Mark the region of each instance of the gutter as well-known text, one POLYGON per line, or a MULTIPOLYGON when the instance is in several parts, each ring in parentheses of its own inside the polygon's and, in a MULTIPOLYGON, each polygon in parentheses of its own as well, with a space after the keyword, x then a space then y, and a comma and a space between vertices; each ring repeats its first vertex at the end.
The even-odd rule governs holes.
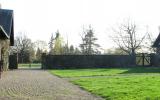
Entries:
POLYGON ((9 36, 8 35, 1 25, 0 26, 0 31, 2 31, 5 35, 7 38, 8 40, 9 38, 9 36))

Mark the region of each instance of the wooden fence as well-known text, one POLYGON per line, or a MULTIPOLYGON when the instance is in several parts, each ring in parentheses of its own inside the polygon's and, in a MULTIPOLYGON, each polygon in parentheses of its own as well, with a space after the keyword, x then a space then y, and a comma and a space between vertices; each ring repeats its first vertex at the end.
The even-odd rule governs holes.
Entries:
POLYGON ((9 69, 18 69, 18 59, 17 54, 12 54, 14 55, 10 55, 9 58, 9 69))
POLYGON ((57 69, 70 68, 91 68, 108 67, 123 67, 134 66, 136 64, 135 61, 135 57, 127 55, 49 55, 43 54, 42 57, 42 69, 55 69, 59 68, 57 69))

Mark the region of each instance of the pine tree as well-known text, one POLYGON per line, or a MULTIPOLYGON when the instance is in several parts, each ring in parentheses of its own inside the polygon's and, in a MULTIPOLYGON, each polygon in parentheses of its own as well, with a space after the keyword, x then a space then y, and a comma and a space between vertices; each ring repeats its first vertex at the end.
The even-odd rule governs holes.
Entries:
POLYGON ((92 28, 91 27, 90 25, 89 28, 89 29, 85 31, 84 31, 83 35, 84 34, 82 38, 82 44, 80 44, 80 47, 83 55, 84 54, 90 55, 93 54, 97 54, 98 48, 101 46, 98 44, 96 44, 96 42, 98 39, 94 36, 94 32, 92 28))
POLYGON ((81 53, 79 49, 77 48, 75 48, 74 53, 76 55, 80 55, 81 53))
POLYGON ((69 49, 70 54, 74 54, 74 46, 72 44, 69 49))
POLYGON ((63 47, 63 53, 64 55, 68 55, 69 53, 69 49, 68 44, 65 44, 63 47))
POLYGON ((52 33, 49 43, 49 53, 52 54, 53 54, 54 42, 55 39, 54 38, 52 33))

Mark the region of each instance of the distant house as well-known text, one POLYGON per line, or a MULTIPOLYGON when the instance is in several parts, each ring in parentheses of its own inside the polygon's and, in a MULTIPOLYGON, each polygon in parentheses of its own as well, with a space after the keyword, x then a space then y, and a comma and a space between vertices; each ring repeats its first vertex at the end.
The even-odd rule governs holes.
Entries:
POLYGON ((10 46, 13 46, 14 44, 14 23, 13 14, 13 10, 0 9, 0 59, 1 65, 3 69, 3 70, 7 70, 9 65, 9 50, 10 46))
POLYGON ((156 53, 160 54, 160 32, 152 47, 156 48, 156 53))

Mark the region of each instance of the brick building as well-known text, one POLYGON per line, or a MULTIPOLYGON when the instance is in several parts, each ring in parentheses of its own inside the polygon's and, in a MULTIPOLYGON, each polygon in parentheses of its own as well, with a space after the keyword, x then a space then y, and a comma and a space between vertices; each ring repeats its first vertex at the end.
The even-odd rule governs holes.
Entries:
POLYGON ((13 46, 14 44, 14 25, 13 21, 14 23, 13 14, 13 10, 1 9, 0 10, 0 64, 3 69, 3 70, 7 70, 9 65, 9 50, 10 46, 13 46))

